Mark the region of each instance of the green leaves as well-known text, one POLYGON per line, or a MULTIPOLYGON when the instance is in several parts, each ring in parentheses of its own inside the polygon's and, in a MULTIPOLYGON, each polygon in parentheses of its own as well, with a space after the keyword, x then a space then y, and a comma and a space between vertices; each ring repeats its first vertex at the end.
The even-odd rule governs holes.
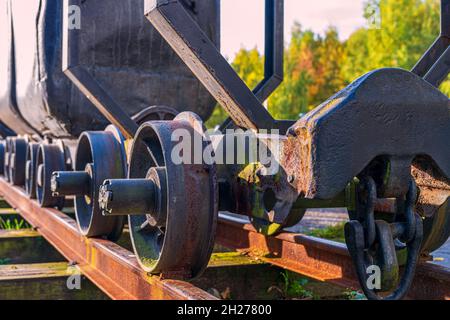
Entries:
MULTIPOLYGON (((367 0, 365 6, 364 16, 369 21, 371 13, 375 7, 380 11, 380 29, 359 28, 344 42, 340 41, 337 30, 330 26, 322 37, 312 31, 303 29, 298 22, 293 26, 291 39, 285 50, 285 78, 283 83, 268 100, 269 111, 276 119, 298 119, 300 115, 313 109, 360 76, 375 69, 387 67, 398 67, 410 70, 425 52, 439 34, 440 26, 440 0, 367 0)), ((250 88, 254 88, 263 78, 264 71, 263 67, 264 59, 256 49, 249 50, 241 49, 232 64, 234 68, 250 88)), ((208 123, 209 127, 219 124, 226 118, 226 114, 219 105, 208 123)), ((450 95, 450 81, 448 80, 442 84, 441 89, 445 94, 450 95)))

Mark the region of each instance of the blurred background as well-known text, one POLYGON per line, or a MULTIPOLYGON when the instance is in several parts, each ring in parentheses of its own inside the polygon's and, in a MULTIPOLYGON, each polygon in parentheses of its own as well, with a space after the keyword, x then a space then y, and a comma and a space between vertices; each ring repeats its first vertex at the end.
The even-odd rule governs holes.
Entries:
MULTIPOLYGON (((292 0, 285 0, 285 80, 281 87, 269 98, 267 105, 273 116, 279 119, 295 119, 317 106, 360 76, 374 69, 385 67, 396 67, 411 69, 439 34, 440 27, 439 8, 439 0, 292 0)), ((263 78, 264 48, 264 0, 222 0, 222 52, 245 81, 252 89, 263 78)), ((221 108, 217 108, 208 124, 211 128, 227 117, 221 108)), ((441 88, 448 96, 450 92, 450 81, 445 81, 441 88)))

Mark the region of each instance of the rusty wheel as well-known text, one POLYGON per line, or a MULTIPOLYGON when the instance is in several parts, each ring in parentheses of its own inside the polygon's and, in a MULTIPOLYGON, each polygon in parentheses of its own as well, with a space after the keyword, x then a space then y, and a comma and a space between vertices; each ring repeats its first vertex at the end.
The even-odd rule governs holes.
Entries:
POLYGON ((5 152, 6 142, 5 140, 1 140, 0 143, 0 175, 4 176, 4 170, 5 152))
MULTIPOLYGON (((143 124, 137 134, 132 148, 129 169, 129 180, 108 180, 102 187, 102 207, 107 215, 129 214, 129 225, 134 251, 142 268, 148 272, 174 278, 192 279, 198 276, 206 268, 213 248, 218 210, 218 192, 214 165, 209 165, 201 160, 199 164, 179 163, 172 157, 172 152, 178 143, 173 141, 173 134, 178 131, 187 134, 187 139, 202 138, 203 130, 197 117, 190 113, 182 113, 172 121, 154 121, 143 124)), ((190 149, 184 151, 184 155, 194 151, 190 149)), ((193 149, 194 144, 189 144, 193 149)))
POLYGON ((30 142, 27 147, 26 159, 25 174, 25 189, 28 196, 32 199, 36 198, 36 177, 35 172, 37 157, 37 153, 39 148, 39 144, 30 142))
POLYGON ((75 196, 75 209, 78 226, 82 234, 88 237, 98 237, 103 236, 113 241, 118 240, 122 232, 125 220, 125 217, 118 216, 112 217, 106 217, 102 215, 99 205, 99 188, 106 179, 120 179, 126 177, 126 157, 124 145, 124 139, 117 128, 113 126, 109 126, 104 132, 85 132, 80 136, 77 147, 74 171, 68 172, 69 171, 54 172, 52 178, 52 190, 54 194, 65 196, 75 196))
POLYGON ((4 155, 3 170, 4 177, 7 182, 11 181, 10 180, 10 171, 9 167, 10 157, 11 141, 13 137, 7 137, 5 141, 4 155))
POLYGON ((37 154, 35 171, 36 177, 36 198, 41 207, 56 207, 60 209, 64 207, 64 197, 54 197, 51 190, 51 176, 54 171, 62 171, 66 169, 64 152, 59 145, 42 143, 39 147, 37 154))
POLYGON ((27 140, 23 138, 16 137, 11 139, 11 143, 9 167, 9 172, 10 182, 14 185, 21 186, 25 184, 25 168, 26 158, 27 144, 27 140))

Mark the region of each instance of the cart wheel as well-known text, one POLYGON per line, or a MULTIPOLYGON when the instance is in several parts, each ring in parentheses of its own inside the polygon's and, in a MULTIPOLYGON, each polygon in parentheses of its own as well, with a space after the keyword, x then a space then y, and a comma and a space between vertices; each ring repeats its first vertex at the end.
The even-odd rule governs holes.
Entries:
POLYGON ((98 237, 102 236, 106 237, 110 240, 115 241, 119 239, 126 219, 122 216, 108 217, 103 216, 99 206, 99 188, 106 179, 121 179, 125 178, 127 173, 126 162, 126 156, 124 144, 124 139, 117 128, 113 126, 109 126, 104 132, 84 132, 79 139, 76 153, 75 166, 75 171, 66 171, 54 172, 52 178, 52 190, 54 194, 61 196, 75 196, 75 209, 78 226, 82 234, 88 237, 98 237))
MULTIPOLYGON (((147 272, 173 278, 191 279, 199 276, 208 264, 213 247, 218 213, 218 193, 215 166, 202 159, 197 163, 180 163, 172 157, 172 152, 178 143, 172 140, 172 134, 177 132, 186 133, 191 143, 186 143, 190 148, 183 151, 193 155, 194 147, 194 139, 203 139, 204 130, 198 117, 191 113, 182 113, 172 121, 153 121, 143 124, 136 135, 132 148, 128 175, 129 179, 121 180, 107 180, 101 188, 100 202, 105 215, 129 215, 129 225, 134 251, 142 268, 147 272)), ((200 143, 201 152, 209 145, 200 143)))
POLYGON ((42 143, 39 147, 37 154, 37 158, 35 170, 36 178, 36 198, 41 207, 54 207, 62 209, 64 205, 64 197, 54 197, 51 190, 51 176, 54 171, 62 171, 66 169, 64 153, 60 146, 53 144, 48 144, 42 143))
POLYGON ((25 179, 25 188, 26 192, 30 199, 36 199, 36 178, 35 171, 38 151, 39 147, 39 143, 32 143, 32 142, 28 144, 26 156, 25 179))

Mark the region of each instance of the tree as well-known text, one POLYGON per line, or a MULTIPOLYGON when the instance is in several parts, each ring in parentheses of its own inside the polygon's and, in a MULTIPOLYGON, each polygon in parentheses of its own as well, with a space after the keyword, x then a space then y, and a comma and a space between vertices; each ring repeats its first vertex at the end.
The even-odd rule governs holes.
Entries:
POLYGON ((313 69, 314 63, 314 52, 316 48, 317 40, 314 33, 309 30, 303 31, 300 24, 295 24, 292 32, 292 36, 290 44, 285 52, 284 81, 280 87, 272 96, 269 100, 269 110, 273 116, 279 119, 297 119, 300 113, 308 111, 308 86, 312 83, 314 75, 313 69))
POLYGON ((344 49, 343 45, 339 40, 337 29, 331 27, 326 30, 324 38, 308 30, 303 31, 300 24, 296 24, 292 32, 292 38, 289 46, 285 54, 285 79, 283 85, 273 96, 269 101, 269 109, 278 119, 297 119, 301 113, 305 113, 317 106, 345 86, 345 84, 340 73, 342 62, 344 49))
MULTIPOLYGON (((285 51, 285 77, 283 83, 268 100, 269 111, 276 119, 297 119, 301 113, 305 113, 316 107, 344 87, 362 75, 375 69, 386 67, 398 67, 410 70, 416 63, 439 34, 439 0, 366 0, 364 16, 370 23, 374 12, 380 12, 380 28, 359 28, 345 42, 341 42, 336 29, 330 26, 322 37, 310 30, 304 30, 298 22, 292 28, 292 37, 285 51)), ((256 49, 249 50, 241 49, 232 64, 234 68, 250 88, 254 88, 263 77, 263 69, 264 57, 260 55, 256 49)), ((219 107, 215 111, 210 124, 217 124, 226 118, 226 113, 219 107)), ((450 95, 450 80, 442 84, 441 89, 445 94, 450 95)))
MULTIPOLYGON (((410 70, 439 34, 439 0, 371 0, 366 3, 366 13, 370 7, 377 7, 380 13, 381 19, 380 29, 371 29, 363 28, 353 33, 346 42, 343 62, 342 75, 346 82, 352 81, 363 74, 375 69, 386 67, 398 67, 410 70)), ((366 14, 366 19, 370 18, 366 14)))

